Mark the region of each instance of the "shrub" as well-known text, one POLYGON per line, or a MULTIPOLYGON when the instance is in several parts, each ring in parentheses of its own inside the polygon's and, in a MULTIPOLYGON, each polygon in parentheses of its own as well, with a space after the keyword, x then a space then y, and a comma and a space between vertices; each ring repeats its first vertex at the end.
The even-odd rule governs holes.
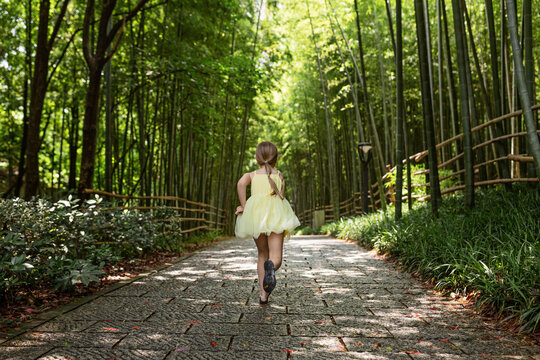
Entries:
POLYGON ((310 235, 315 234, 315 230, 310 226, 307 226, 300 228, 295 231, 295 235, 310 235))
POLYGON ((81 204, 79 200, 71 197, 52 203, 42 199, 27 201, 20 199, 0 200, 0 282, 0 296, 9 301, 17 290, 36 286, 43 281, 52 283, 63 290, 71 290, 76 283, 87 284, 91 281, 98 281, 104 264, 118 262, 125 258, 157 250, 179 251, 181 235, 180 220, 172 208, 160 208, 153 212, 122 209, 109 209, 98 196, 81 204))

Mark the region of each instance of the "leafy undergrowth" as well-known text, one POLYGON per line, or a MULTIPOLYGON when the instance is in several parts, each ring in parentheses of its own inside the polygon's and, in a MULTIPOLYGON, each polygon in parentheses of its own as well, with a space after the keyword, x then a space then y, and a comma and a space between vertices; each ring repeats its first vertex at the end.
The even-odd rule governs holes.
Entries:
POLYGON ((476 191, 476 206, 471 210, 464 209, 462 195, 444 198, 439 219, 433 219, 429 204, 419 204, 405 214, 399 222, 395 223, 393 210, 347 219, 325 225, 322 230, 344 239, 357 240, 365 246, 395 257, 404 269, 419 274, 425 279, 434 281, 436 289, 459 296, 473 296, 479 309, 494 313, 505 320, 518 324, 520 331, 531 333, 538 332, 540 320, 540 197, 538 192, 522 186, 514 186, 512 190, 495 189, 476 191))

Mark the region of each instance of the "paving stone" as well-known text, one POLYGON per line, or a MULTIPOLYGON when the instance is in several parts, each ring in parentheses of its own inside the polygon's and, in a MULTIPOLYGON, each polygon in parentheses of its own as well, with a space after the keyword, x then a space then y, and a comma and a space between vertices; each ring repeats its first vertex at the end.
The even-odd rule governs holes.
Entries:
POLYGON ((192 335, 196 334, 219 335, 250 335, 255 334, 263 336, 266 335, 272 336, 287 335, 287 329, 286 325, 274 325, 252 324, 247 323, 235 324, 229 324, 223 323, 219 324, 204 323, 200 324, 195 324, 189 329, 188 334, 192 335))
POLYGON ((180 348, 191 350, 226 351, 230 341, 230 336, 189 335, 184 335, 157 333, 130 333, 115 347, 119 349, 138 349, 161 350, 171 351, 180 348))
POLYGON ((120 321, 116 320, 114 321, 99 321, 84 330, 84 332, 101 333, 117 332, 120 333, 128 333, 147 332, 177 334, 184 334, 191 325, 191 323, 184 321, 174 321, 163 324, 162 322, 134 321, 120 321))
POLYGON ((423 327, 395 327, 393 326, 388 328, 389 331, 394 337, 399 338, 431 340, 431 339, 436 340, 447 339, 451 341, 458 340, 463 340, 476 341, 484 339, 492 339, 488 332, 469 329, 467 331, 463 331, 459 327, 455 328, 449 328, 429 326, 423 327))
POLYGON ((112 333, 100 334, 59 332, 54 333, 28 332, 2 344, 3 346, 32 347, 53 347, 57 346, 64 347, 101 347, 110 348, 126 335, 124 334, 112 333))
POLYGON ((528 356, 508 355, 499 355, 493 356, 484 354, 479 358, 478 356, 462 355, 439 353, 424 354, 415 352, 408 352, 412 359, 440 359, 457 360, 455 359, 464 360, 475 360, 482 359, 482 360, 486 359, 490 360, 511 359, 524 359, 531 360, 532 358, 528 356))
POLYGON ((388 317, 372 316, 338 315, 334 315, 333 318, 337 325, 345 325, 361 327, 366 326, 371 326, 375 325, 387 327, 426 327, 430 325, 428 324, 417 317, 408 317, 400 318, 388 317))
POLYGON ((451 341, 466 354, 479 356, 479 357, 485 354, 490 355, 516 355, 525 356, 529 355, 531 356, 540 354, 538 347, 523 343, 506 341, 488 340, 482 340, 473 342, 464 340, 451 341))
POLYGON ((338 325, 321 325, 317 324, 313 325, 299 325, 291 324, 291 335, 296 336, 333 336, 340 337, 353 336, 376 337, 393 337, 383 326, 375 327, 377 326, 362 327, 338 325))
POLYGON ((253 359, 262 360, 287 360, 287 353, 282 351, 280 352, 271 351, 259 352, 250 352, 246 351, 231 353, 233 352, 220 352, 198 351, 188 351, 181 348, 176 351, 172 351, 166 359, 177 359, 200 360, 255 360, 253 359))
POLYGON ((235 323, 239 321, 242 312, 237 312, 233 311, 229 312, 222 311, 216 312, 209 312, 202 313, 184 312, 180 313, 174 312, 167 313, 163 312, 159 312, 155 313, 145 321, 148 322, 168 323, 176 321, 178 322, 182 321, 191 322, 198 322, 235 323))
POLYGON ((292 350, 304 350, 315 351, 319 350, 334 351, 343 351, 343 347, 337 337, 304 337, 282 336, 234 336, 231 349, 233 351, 266 351, 267 349, 271 349, 281 351, 292 350))
POLYGON ((318 324, 332 324, 332 320, 329 316, 321 314, 279 314, 257 313, 249 313, 243 314, 242 318, 240 319, 240 323, 270 324, 295 324, 299 325, 318 324))
POLYGON ((141 296, 150 291, 150 287, 136 284, 131 284, 127 285, 120 288, 110 293, 105 294, 105 297, 128 296, 141 296))
POLYGON ((102 311, 95 310, 77 309, 62 316, 63 319, 76 320, 127 320, 142 321, 149 317, 154 311, 150 309, 143 309, 136 307, 129 308, 129 307, 112 310, 108 309, 102 309, 102 311))
POLYGON ((422 341, 402 339, 386 338, 371 338, 349 337, 344 337, 343 340, 346 346, 349 351, 382 352, 388 353, 403 352, 407 352, 415 351, 421 353, 435 353, 464 354, 460 349, 448 341, 432 341, 428 340, 422 341))
POLYGON ((0 359, 11 360, 23 360, 34 359, 50 351, 53 347, 49 345, 44 345, 37 347, 18 347, 0 346, 0 359))
POLYGON ((91 348, 56 348, 37 359, 42 360, 64 360, 68 359, 87 360, 135 359, 164 359, 167 354, 167 351, 157 350, 125 349, 113 349, 91 348))
POLYGON ((301 351, 293 351, 290 358, 294 360, 299 359, 341 360, 357 359, 380 360, 406 359, 410 359, 405 353, 401 353, 381 354, 369 352, 353 352, 349 351, 345 352, 327 352, 319 351, 315 352, 301 351))
POLYGON ((49 321, 33 329, 33 331, 42 332, 79 332, 84 330, 97 322, 93 320, 71 321, 62 319, 63 320, 54 319, 56 320, 49 321))

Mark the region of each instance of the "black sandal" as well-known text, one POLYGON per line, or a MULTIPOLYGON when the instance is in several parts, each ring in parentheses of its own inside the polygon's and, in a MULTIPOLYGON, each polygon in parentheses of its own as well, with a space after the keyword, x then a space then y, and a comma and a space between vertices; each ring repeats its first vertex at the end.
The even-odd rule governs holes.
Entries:
POLYGON ((267 300, 262 300, 262 296, 259 297, 259 303, 260 305, 264 305, 268 304, 268 300, 269 294, 267 294, 266 299, 267 300))
POLYGON ((274 267, 274 263, 270 260, 266 260, 264 264, 265 276, 264 274, 263 284, 263 288, 267 293, 271 293, 275 287, 276 285, 275 272, 274 267))

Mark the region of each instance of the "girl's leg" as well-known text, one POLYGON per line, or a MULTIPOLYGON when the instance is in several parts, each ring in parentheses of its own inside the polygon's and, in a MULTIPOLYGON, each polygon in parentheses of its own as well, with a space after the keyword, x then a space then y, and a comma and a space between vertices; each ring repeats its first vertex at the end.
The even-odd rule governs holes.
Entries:
MULTIPOLYGON (((269 258, 274 264, 274 269, 277 270, 281 267, 282 262, 283 242, 283 233, 277 234, 272 232, 268 237, 268 241, 267 242, 269 250, 269 258)), ((264 270, 263 273, 264 276, 264 270)))
POLYGON ((258 281, 260 289, 260 295, 266 299, 266 293, 263 287, 263 281, 265 273, 264 267, 264 263, 269 257, 269 249, 268 238, 266 234, 262 234, 256 239, 254 239, 258 250, 257 269, 258 277, 258 281))

